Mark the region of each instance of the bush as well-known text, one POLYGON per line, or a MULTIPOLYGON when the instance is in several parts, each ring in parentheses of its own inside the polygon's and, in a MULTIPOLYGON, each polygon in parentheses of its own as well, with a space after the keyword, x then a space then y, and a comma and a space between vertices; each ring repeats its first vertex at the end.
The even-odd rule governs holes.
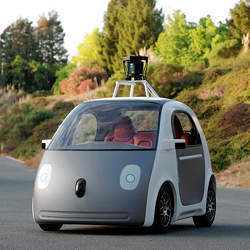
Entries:
POLYGON ((32 98, 32 100, 30 102, 31 105, 35 107, 35 109, 41 109, 46 107, 46 106, 52 101, 47 98, 43 97, 34 97, 36 98, 32 98))
POLYGON ((32 135, 25 141, 18 145, 18 146, 13 153, 14 156, 22 159, 27 160, 34 156, 38 151, 41 147, 41 140, 43 139, 47 139, 51 138, 62 121, 63 120, 56 118, 52 118, 54 119, 47 120, 43 122, 37 126, 35 128, 32 135))
POLYGON ((61 83, 60 87, 60 91, 65 94, 75 95, 83 93, 87 91, 87 89, 94 89, 98 86, 101 85, 102 81, 105 81, 107 77, 105 70, 97 65, 95 65, 91 68, 82 65, 76 69, 70 74, 68 78, 64 79, 61 83))
POLYGON ((19 144, 27 139, 33 132, 33 128, 45 120, 49 119, 53 117, 53 112, 50 110, 36 110, 29 104, 23 104, 19 105, 17 104, 12 106, 11 110, 7 113, 1 116, 0 123, 0 140, 4 145, 4 152, 8 153, 15 149, 19 144))
POLYGON ((161 97, 174 98, 184 89, 190 88, 194 88, 200 86, 202 79, 202 74, 194 72, 187 71, 184 67, 165 64, 166 63, 157 63, 159 64, 154 64, 149 67, 148 75, 147 79, 148 79, 152 86, 161 97))
POLYGON ((68 78, 68 77, 73 71, 76 67, 76 64, 71 62, 70 61, 67 65, 57 71, 56 72, 56 80, 53 86, 52 87, 52 91, 54 95, 58 95, 61 94, 60 87, 61 83, 64 79, 68 78))
POLYGON ((211 51, 209 55, 209 62, 212 66, 218 59, 224 58, 228 58, 236 56, 239 52, 240 48, 238 40, 234 39, 230 40, 228 40, 221 42, 217 43, 213 49, 211 51))
POLYGON ((217 79, 219 77, 226 74, 227 73, 231 70, 230 68, 226 69, 222 69, 219 67, 214 67, 216 66, 208 68, 205 72, 205 76, 204 74, 203 80, 202 82, 206 84, 208 83, 215 82, 217 79))
POLYGON ((54 113, 54 114, 58 115, 65 114, 69 113, 75 106, 73 102, 65 102, 59 101, 61 102, 57 102, 52 109, 52 110, 54 113))
MULTIPOLYGON (((110 77, 108 79, 105 85, 107 91, 105 95, 107 96, 105 97, 109 97, 112 96, 113 92, 115 87, 116 81, 124 80, 125 77, 124 72, 120 71, 117 72, 110 77)), ((122 91, 119 91, 118 95, 122 95, 122 91)))
POLYGON ((34 92, 33 91, 32 96, 33 98, 38 97, 44 97, 52 95, 52 94, 51 90, 38 90, 34 92))

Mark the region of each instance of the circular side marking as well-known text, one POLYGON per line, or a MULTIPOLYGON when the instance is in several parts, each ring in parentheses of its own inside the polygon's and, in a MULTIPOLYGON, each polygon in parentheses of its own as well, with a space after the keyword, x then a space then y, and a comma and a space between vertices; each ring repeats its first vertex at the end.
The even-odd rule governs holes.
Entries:
POLYGON ((130 174, 132 173, 126 175, 126 182, 130 184, 134 183, 136 178, 135 178, 134 174, 130 174))
POLYGON ((137 165, 132 164, 124 167, 121 173, 120 178, 120 185, 122 189, 127 190, 135 190, 138 185, 140 178, 141 174, 141 170, 139 166, 137 165))
POLYGON ((38 181, 38 187, 39 189, 43 189, 47 188, 47 187, 49 184, 51 177, 51 175, 52 169, 50 164, 44 164, 39 171, 37 179, 38 181))

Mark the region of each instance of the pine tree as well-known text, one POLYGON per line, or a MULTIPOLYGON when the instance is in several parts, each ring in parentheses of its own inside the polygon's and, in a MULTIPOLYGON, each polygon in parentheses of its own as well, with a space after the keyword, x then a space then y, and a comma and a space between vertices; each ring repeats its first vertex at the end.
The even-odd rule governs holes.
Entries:
POLYGON ((156 0, 111 0, 104 18, 104 31, 99 35, 100 47, 100 56, 102 60, 102 64, 106 67, 109 73, 112 73, 122 68, 122 57, 129 55, 138 55, 141 48, 147 49, 154 44, 163 28, 162 25, 163 20, 162 11, 155 9, 156 0))
POLYGON ((28 21, 28 19, 22 19, 20 18, 14 23, 10 25, 5 29, 1 35, 0 40, 1 40, 2 56, 2 60, 5 64, 9 64, 15 59, 16 55, 20 55, 23 59, 28 60, 37 59, 37 44, 34 35, 34 29, 32 25, 32 22, 28 21))
POLYGON ((249 47, 250 41, 250 1, 248 0, 241 0, 240 3, 235 5, 234 9, 231 9, 230 13, 232 18, 228 21, 228 25, 230 30, 231 36, 232 36, 238 40, 240 44, 240 41, 243 45, 244 51, 247 51, 249 47))
POLYGON ((121 56, 129 55, 130 54, 139 55, 139 51, 143 48, 147 49, 151 47, 156 41, 159 35, 163 30, 162 24, 163 20, 162 11, 155 9, 156 1, 154 0, 128 0, 128 4, 126 8, 120 13, 120 17, 121 23, 119 31, 119 46, 118 48, 121 52, 121 56))
POLYGON ((119 20, 120 13, 124 7, 125 8, 126 8, 127 2, 127 0, 111 0, 109 4, 108 5, 107 11, 104 16, 104 25, 103 32, 101 32, 98 36, 98 38, 100 50, 99 52, 101 65, 106 68, 106 69, 109 75, 110 74, 114 73, 115 69, 114 68, 114 63, 116 60, 117 55, 118 51, 119 35, 119 25, 120 27, 121 20, 119 20))
POLYGON ((64 39, 65 35, 60 21, 58 20, 58 16, 57 12, 53 11, 52 10, 49 14, 48 18, 45 16, 41 16, 38 22, 38 26, 36 29, 37 39, 39 43, 40 60, 39 61, 43 63, 47 63, 50 65, 57 63, 64 65, 67 63, 67 51, 64 46, 64 39))

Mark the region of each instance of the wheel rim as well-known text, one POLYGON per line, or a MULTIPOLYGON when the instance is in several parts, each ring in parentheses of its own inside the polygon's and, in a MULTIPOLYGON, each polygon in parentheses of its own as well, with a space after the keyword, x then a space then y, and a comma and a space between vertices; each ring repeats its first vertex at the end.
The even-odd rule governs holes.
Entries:
POLYGON ((159 205, 159 212, 160 222, 163 227, 167 227, 170 224, 172 216, 172 202, 170 197, 167 191, 166 191, 162 194, 159 205))
POLYGON ((216 204, 215 195, 213 191, 209 191, 208 193, 207 202, 206 213, 208 218, 210 222, 214 220, 215 215, 216 211, 216 204))

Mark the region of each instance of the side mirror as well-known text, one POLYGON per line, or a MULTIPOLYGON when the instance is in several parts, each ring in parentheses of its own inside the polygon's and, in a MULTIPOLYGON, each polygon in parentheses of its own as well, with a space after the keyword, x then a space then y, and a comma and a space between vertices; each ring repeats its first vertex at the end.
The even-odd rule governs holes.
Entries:
POLYGON ((41 145, 42 149, 46 150, 51 142, 51 139, 46 139, 48 140, 42 140, 42 141, 41 145))
POLYGON ((161 149, 166 151, 170 151, 174 149, 184 149, 186 147, 186 143, 184 139, 166 139, 162 141, 161 149))

